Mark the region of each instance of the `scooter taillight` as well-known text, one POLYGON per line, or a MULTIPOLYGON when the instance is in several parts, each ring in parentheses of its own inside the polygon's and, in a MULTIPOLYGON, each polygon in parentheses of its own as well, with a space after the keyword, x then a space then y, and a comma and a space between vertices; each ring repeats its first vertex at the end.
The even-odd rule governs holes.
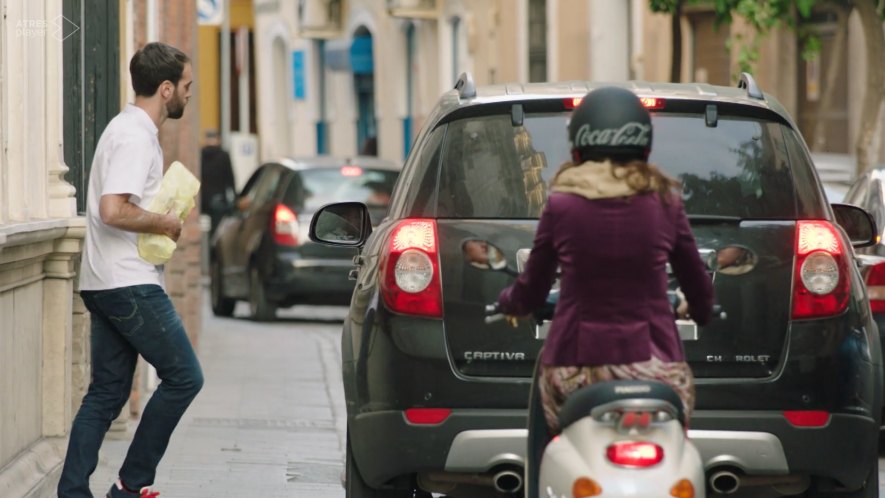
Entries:
POLYGON ((606 454, 609 461, 616 465, 625 467, 638 468, 643 468, 653 466, 661 462, 664 456, 664 452, 662 447, 653 443, 638 441, 622 441, 613 443, 607 447, 606 454))

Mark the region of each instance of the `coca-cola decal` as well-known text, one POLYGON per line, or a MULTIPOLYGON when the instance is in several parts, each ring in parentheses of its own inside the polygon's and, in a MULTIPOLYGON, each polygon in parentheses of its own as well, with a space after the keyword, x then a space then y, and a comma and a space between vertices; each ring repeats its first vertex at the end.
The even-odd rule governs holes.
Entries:
POLYGON ((618 128, 591 129, 590 124, 584 124, 578 129, 573 147, 578 148, 593 146, 632 146, 647 147, 650 145, 651 125, 637 122, 629 122, 618 128))

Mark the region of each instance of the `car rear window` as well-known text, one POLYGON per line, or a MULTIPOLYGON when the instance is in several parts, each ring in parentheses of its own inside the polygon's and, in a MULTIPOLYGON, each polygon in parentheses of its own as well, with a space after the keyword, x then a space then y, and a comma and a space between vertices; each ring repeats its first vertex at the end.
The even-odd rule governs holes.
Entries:
MULTIPOLYGON (((733 217, 744 219, 793 219, 796 215, 796 201, 788 154, 783 135, 784 124, 743 117, 720 116, 715 127, 707 126, 702 114, 653 113, 654 137, 650 161, 681 181, 688 214, 733 217)), ((537 218, 546 199, 547 185, 561 165, 569 159, 566 128, 569 115, 565 113, 526 114, 522 126, 512 126, 510 114, 465 118, 448 123, 441 161, 437 214, 441 218, 537 218)))
POLYGON ((398 171, 382 170, 350 165, 345 165, 339 168, 318 168, 299 170, 288 184, 283 202, 301 212, 312 213, 324 205, 335 202, 352 201, 364 202, 372 210, 386 211, 394 185, 398 175, 398 171))

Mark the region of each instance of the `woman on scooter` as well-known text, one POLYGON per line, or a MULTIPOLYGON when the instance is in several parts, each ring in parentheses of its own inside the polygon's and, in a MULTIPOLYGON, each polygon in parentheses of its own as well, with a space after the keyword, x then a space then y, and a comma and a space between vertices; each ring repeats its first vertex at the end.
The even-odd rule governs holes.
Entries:
POLYGON ((713 303, 712 282, 699 255, 678 190, 679 183, 647 162, 652 143, 651 115, 632 91, 616 87, 602 87, 587 94, 573 113, 568 128, 573 161, 563 165, 551 182, 549 199, 541 215, 533 245, 525 270, 498 298, 499 311, 512 316, 526 316, 543 304, 559 267, 561 293, 540 360, 541 364, 537 379, 544 413, 551 435, 560 432, 557 415, 566 398, 578 388, 597 382, 627 379, 655 380, 668 384, 680 395, 688 419, 694 404, 694 382, 674 320, 674 309, 667 297, 668 280, 666 266, 669 261, 688 303, 688 316, 702 326, 710 320, 713 303))

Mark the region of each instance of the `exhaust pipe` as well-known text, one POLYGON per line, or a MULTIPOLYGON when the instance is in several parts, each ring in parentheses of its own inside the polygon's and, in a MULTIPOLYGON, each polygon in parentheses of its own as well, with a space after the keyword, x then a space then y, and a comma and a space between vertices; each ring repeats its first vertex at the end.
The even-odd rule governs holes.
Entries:
POLYGON ((737 474, 731 471, 724 470, 722 471, 718 471, 710 475, 709 482, 711 489, 717 493, 726 495, 735 493, 739 488, 741 484, 741 481, 737 474))
POLYGON ((495 490, 501 493, 515 493, 522 489, 523 483, 523 478, 521 473, 517 471, 508 469, 497 472, 493 475, 492 480, 495 490))

